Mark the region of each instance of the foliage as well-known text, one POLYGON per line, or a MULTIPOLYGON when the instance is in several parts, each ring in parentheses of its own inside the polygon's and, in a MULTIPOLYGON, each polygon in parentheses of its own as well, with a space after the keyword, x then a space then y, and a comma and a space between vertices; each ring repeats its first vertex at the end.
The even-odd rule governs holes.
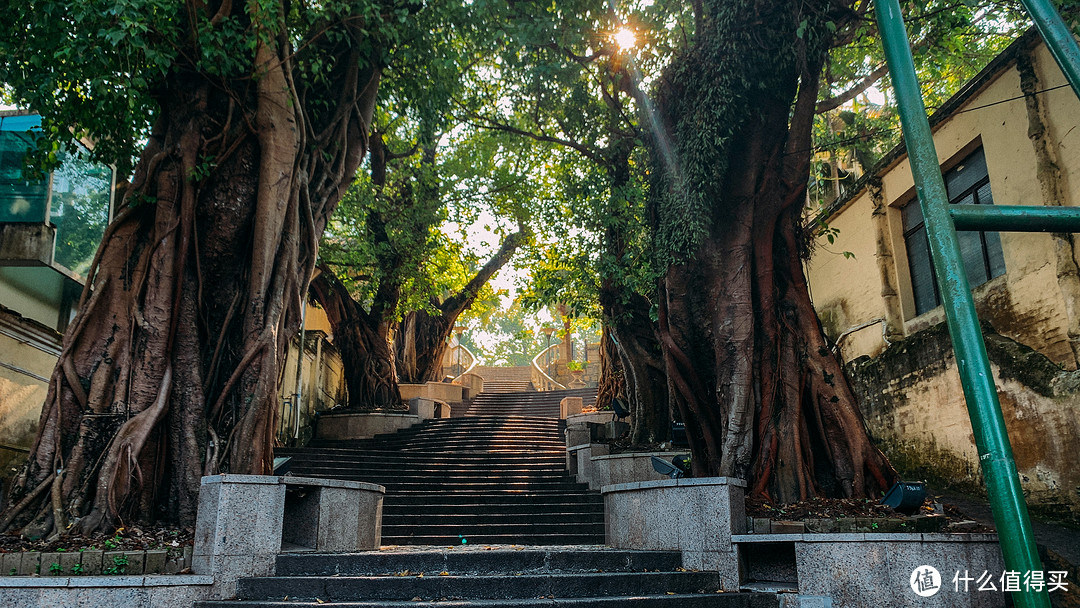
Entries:
POLYGON ((463 334, 462 343, 480 357, 486 365, 509 366, 522 366, 529 365, 533 357, 546 347, 546 339, 539 326, 538 320, 517 302, 506 308, 500 308, 492 312, 485 323, 479 324, 481 329, 471 329, 463 334))
MULTIPOLYGON (((364 23, 369 36, 358 42, 380 62, 386 63, 386 50, 402 36, 407 17, 415 7, 404 1, 325 2, 291 6, 281 20, 275 18, 276 2, 266 1, 250 7, 258 22, 253 24, 250 15, 208 14, 206 10, 184 10, 179 3, 167 0, 37 0, 8 5, 0 35, 0 80, 7 85, 7 99, 16 106, 32 108, 42 115, 45 138, 41 140, 36 159, 42 168, 57 164, 58 143, 85 137, 95 142, 91 159, 116 165, 120 176, 127 177, 159 110, 158 98, 167 81, 189 71, 214 80, 230 90, 236 78, 249 81, 254 75, 253 51, 260 37, 285 35, 297 42, 297 77, 314 85, 332 78, 332 58, 324 46, 347 42, 348 33, 330 26, 344 15, 364 23)), ((332 109, 332 98, 305 99, 313 113, 332 109)))

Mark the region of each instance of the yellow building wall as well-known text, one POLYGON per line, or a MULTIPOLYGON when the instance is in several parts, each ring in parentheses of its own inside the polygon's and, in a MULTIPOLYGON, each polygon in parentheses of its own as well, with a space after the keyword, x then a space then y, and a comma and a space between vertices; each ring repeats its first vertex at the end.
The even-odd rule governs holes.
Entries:
MULTIPOLYGON (((843 335, 839 350, 849 366, 870 430, 896 464, 907 471, 936 473, 951 481, 981 483, 981 473, 966 405, 943 323, 945 319, 942 307, 915 316, 900 210, 915 198, 909 162, 904 157, 880 174, 879 216, 874 216, 875 200, 869 187, 862 190, 827 220, 838 232, 832 244, 820 237, 806 268, 812 296, 827 333, 834 339, 843 335), (895 286, 894 308, 890 318, 889 283, 895 286), (887 321, 891 324, 893 348, 883 335, 887 321)), ((1000 233, 1006 273, 974 289, 980 319, 989 322, 1002 337, 990 341, 1012 347, 991 349, 991 360, 1019 470, 1030 502, 1050 509, 1068 509, 1080 518, 1080 472, 1075 465, 1076 446, 1080 444, 1080 391, 1063 387, 1080 385, 1080 373, 1069 340, 1066 300, 1058 281, 1055 241, 1048 233, 1000 233), (1031 374, 1024 345, 1050 359, 1039 374, 1031 374)), ((935 144, 943 169, 949 169, 980 145, 984 150, 995 205, 1044 205, 1032 141, 1028 138, 1029 116, 1020 88, 1020 77, 1014 63, 1006 67, 948 118, 935 126, 935 144)), ((1057 154, 1066 195, 1061 204, 1080 205, 1080 102, 1068 87, 1039 94, 1051 145, 1057 154)), ((1066 81, 1042 45, 1034 51, 1039 90, 1055 87, 1066 81)))
POLYGON ((42 405, 46 397, 48 382, 57 358, 55 353, 45 351, 12 334, 5 329, 0 329, 0 487, 5 497, 10 480, 25 461, 36 432, 42 405))
MULTIPOLYGON (((898 287, 905 336, 944 321, 944 311, 939 307, 916 317, 911 291, 900 209, 914 199, 914 185, 906 156, 881 175, 881 194, 887 209, 887 222, 876 225, 872 218, 873 202, 866 188, 827 222, 840 231, 831 245, 821 237, 806 269, 815 305, 831 338, 845 330, 887 317, 876 250, 876 239, 884 239, 894 255, 891 271, 898 287), (845 250, 855 254, 852 260, 841 255, 845 250)), ((1018 72, 1011 65, 949 118, 935 127, 935 144, 942 166, 948 169, 980 145, 984 148, 995 205, 1042 205, 1033 146, 1028 137, 1028 113, 1020 93, 1018 72)), ((1030 346, 1066 368, 1076 369, 1076 361, 1068 341, 1066 305, 1058 285, 1053 237, 1045 233, 1000 233, 1007 273, 974 289, 982 320, 990 322, 998 332, 1030 346)), ((1059 160, 1065 174, 1080 172, 1080 129, 1075 129, 1080 112, 1080 102, 1067 87, 1040 96, 1049 109, 1051 137, 1060 132, 1069 134, 1064 140, 1072 145, 1059 145, 1059 160)), ((875 324, 847 337, 842 345, 845 359, 880 353, 886 346, 881 327, 875 324)), ((1045 48, 1040 47, 1036 53, 1041 88, 1049 88, 1065 82, 1045 48)), ((1073 205, 1080 201, 1080 179, 1067 179, 1069 198, 1062 203, 1073 205)))

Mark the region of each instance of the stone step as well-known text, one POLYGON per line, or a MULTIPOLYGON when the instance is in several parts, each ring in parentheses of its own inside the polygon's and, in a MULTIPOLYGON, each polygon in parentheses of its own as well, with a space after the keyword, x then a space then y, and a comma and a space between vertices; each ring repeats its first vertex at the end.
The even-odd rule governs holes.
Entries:
POLYGON ((423 482, 395 481, 391 478, 356 475, 347 477, 343 476, 335 477, 355 481, 364 481, 385 486, 387 490, 397 493, 415 492, 420 493, 438 494, 446 490, 447 485, 451 485, 453 493, 519 492, 535 492, 586 491, 589 485, 568 481, 555 481, 551 482, 539 481, 505 482, 492 481, 488 482, 474 482, 449 484, 434 482, 423 482))
POLYGON ((669 593, 699 593, 716 590, 720 585, 717 573, 699 572, 671 572, 601 573, 587 572, 528 574, 504 576, 494 575, 442 575, 433 571, 425 576, 398 576, 266 577, 239 580, 237 598, 260 600, 290 598, 301 600, 347 601, 356 600, 437 600, 442 598, 495 599, 521 599, 542 597, 599 597, 617 595, 656 595, 669 593))
POLYGON ((506 463, 498 461, 480 462, 432 462, 418 463, 401 459, 320 459, 314 457, 305 459, 295 458, 292 466, 314 467, 321 466, 364 470, 368 469, 383 470, 390 468, 404 471, 422 469, 432 474, 449 473, 476 474, 535 474, 539 475, 551 473, 566 474, 565 460, 539 464, 523 463, 506 463), (412 466, 419 463, 422 466, 412 466))
POLYGON ((634 551, 607 549, 595 550, 583 550, 570 548, 516 549, 496 548, 492 550, 453 550, 385 551, 342 554, 282 554, 277 557, 276 572, 279 576, 306 575, 368 575, 395 574, 408 570, 414 572, 447 572, 451 574, 487 574, 527 572, 636 572, 647 570, 675 571, 681 567, 681 553, 673 551, 634 551))
POLYGON ((516 533, 501 535, 490 535, 482 536, 467 534, 448 536, 439 536, 433 535, 406 537, 383 537, 382 541, 384 546, 432 546, 449 547, 466 545, 463 540, 473 545, 506 545, 515 544, 519 546, 550 546, 559 545, 602 546, 604 542, 604 535, 582 535, 570 534, 524 535, 516 533))
POLYGON ((409 505, 394 503, 394 517, 406 517, 412 514, 434 515, 439 517, 462 515, 475 515, 489 517, 511 516, 516 517, 538 517, 564 515, 571 517, 584 513, 595 514, 603 514, 603 502, 575 503, 568 502, 539 504, 528 502, 517 503, 459 504, 423 504, 409 505))
POLYGON ((349 475, 357 477, 363 477, 372 483, 387 485, 383 482, 430 483, 475 483, 496 482, 503 483, 542 482, 549 483, 575 481, 563 471, 539 472, 535 471, 519 472, 477 470, 472 472, 450 471, 442 472, 420 471, 392 471, 329 466, 323 467, 305 466, 303 469, 305 477, 318 472, 320 477, 331 477, 335 474, 349 475))
POLYGON ((599 493, 582 491, 543 494, 537 493, 446 493, 424 494, 390 494, 384 498, 384 513, 390 506, 437 505, 513 505, 532 504, 539 505, 562 504, 603 504, 603 500, 599 493))
MULTIPOLYGON (((580 608, 775 608, 779 606, 776 596, 744 593, 719 593, 698 595, 666 594, 647 596, 614 596, 599 598, 519 598, 508 600, 441 600, 432 605, 442 608, 518 608, 553 607, 580 608)), ((322 607, 345 608, 417 608, 418 603, 410 599, 406 601, 315 602, 243 601, 204 601, 195 603, 195 608, 318 608, 322 607)))
POLYGON ((473 524, 460 524, 452 522, 444 522, 443 518, 432 518, 418 524, 400 523, 395 518, 384 518, 382 532, 385 538, 432 536, 455 537, 461 535, 468 537, 482 537, 510 535, 596 535, 602 543, 604 535, 604 522, 566 523, 546 523, 534 521, 522 522, 508 522, 500 523, 487 521, 473 524))
POLYGON ((402 509, 383 518, 384 532, 386 525, 413 526, 434 523, 450 526, 480 526, 486 524, 504 525, 521 523, 526 514, 529 524, 592 524, 597 522, 593 511, 568 512, 562 509, 524 514, 516 512, 498 512, 485 509, 462 513, 451 514, 436 512, 421 508, 409 511, 402 509))

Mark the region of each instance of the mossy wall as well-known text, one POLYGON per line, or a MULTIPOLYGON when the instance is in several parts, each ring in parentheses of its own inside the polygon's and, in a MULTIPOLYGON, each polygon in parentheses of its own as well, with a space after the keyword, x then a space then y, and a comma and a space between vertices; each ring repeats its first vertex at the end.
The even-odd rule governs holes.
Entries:
MULTIPOLYGON (((872 435, 904 477, 972 489, 982 487, 978 456, 948 332, 944 324, 936 325, 892 344, 876 357, 863 356, 846 365, 872 435)), ((1025 493, 1032 508, 1080 519, 1080 372, 1064 370, 1043 355, 984 326, 984 334, 1002 408, 1025 493)))

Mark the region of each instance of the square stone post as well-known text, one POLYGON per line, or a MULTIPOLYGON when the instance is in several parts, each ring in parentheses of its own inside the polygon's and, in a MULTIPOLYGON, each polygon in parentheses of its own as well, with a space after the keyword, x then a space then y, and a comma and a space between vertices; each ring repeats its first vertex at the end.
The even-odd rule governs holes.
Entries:
POLYGON ((225 474, 202 477, 195 537, 192 568, 196 573, 215 576, 214 596, 227 599, 235 596, 236 582, 240 577, 268 575, 274 573, 275 559, 281 549, 283 516, 286 487, 276 476, 242 475, 225 474))

